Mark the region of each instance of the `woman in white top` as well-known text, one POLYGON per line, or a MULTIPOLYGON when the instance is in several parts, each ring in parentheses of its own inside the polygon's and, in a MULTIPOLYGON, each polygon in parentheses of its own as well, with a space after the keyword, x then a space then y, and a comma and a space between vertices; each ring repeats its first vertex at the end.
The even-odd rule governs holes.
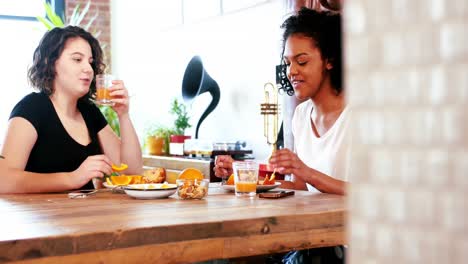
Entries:
POLYGON ((299 189, 317 190, 328 193, 345 194, 348 167, 349 145, 346 138, 349 114, 346 108, 346 101, 342 83, 341 26, 340 15, 327 12, 320 13, 307 9, 303 9, 295 16, 290 17, 282 24, 283 34, 283 59, 286 69, 288 78, 298 99, 306 101, 297 106, 292 121, 292 131, 295 143, 295 152, 288 149, 277 150, 270 160, 270 164, 277 168, 278 172, 285 174, 292 174, 292 182, 284 182, 284 187, 299 189))
MULTIPOLYGON (((283 61, 286 66, 287 76, 298 99, 307 100, 296 107, 292 122, 292 128, 295 144, 294 152, 288 149, 282 149, 275 152, 269 161, 281 174, 291 174, 291 181, 284 181, 281 187, 286 188, 316 190, 327 193, 345 194, 348 168, 349 146, 346 138, 349 114, 346 108, 345 94, 342 86, 341 33, 341 19, 339 14, 328 12, 318 12, 305 8, 286 20, 281 27, 283 31, 283 61)), ((232 172, 232 159, 228 157, 218 157, 215 169, 216 175, 223 177, 232 172)))

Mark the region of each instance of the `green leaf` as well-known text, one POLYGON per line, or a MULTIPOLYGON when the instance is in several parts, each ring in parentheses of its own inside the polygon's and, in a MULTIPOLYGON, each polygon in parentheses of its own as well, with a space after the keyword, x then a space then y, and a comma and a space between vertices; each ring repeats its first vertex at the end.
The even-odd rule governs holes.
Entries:
POLYGON ((86 14, 87 14, 88 11, 91 3, 91 1, 88 1, 86 5, 82 11, 81 10, 81 14, 78 10, 77 13, 79 13, 79 15, 76 22, 78 26, 81 22, 86 14))
POLYGON ((60 17, 53 11, 52 7, 49 3, 45 3, 44 5, 46 10, 46 13, 48 18, 55 27, 63 27, 64 25, 64 24, 60 17))
POLYGON ((38 17, 40 16, 36 17, 40 22, 42 22, 47 29, 49 31, 55 27, 56 26, 51 23, 53 22, 49 22, 51 21, 43 17, 38 17))
POLYGON ((117 114, 115 112, 111 107, 103 106, 99 106, 99 108, 102 114, 103 114, 109 125, 117 135, 118 136, 120 137, 120 126, 117 114))
POLYGON ((88 23, 84 26, 84 29, 88 31, 88 30, 92 24, 98 16, 98 12, 96 12, 96 14, 92 17, 90 18, 88 23))
POLYGON ((177 98, 173 98, 175 99, 172 101, 170 113, 176 116, 176 118, 174 122, 175 132, 180 135, 184 134, 186 128, 190 128, 191 126, 189 123, 189 119, 190 119, 186 110, 186 108, 185 104, 179 102, 177 98))
POLYGON ((112 172, 110 175, 106 174, 104 174, 103 179, 105 182, 106 180, 106 179, 111 177, 112 176, 119 176, 120 174, 116 172, 112 172))
POLYGON ((71 16, 70 15, 69 23, 67 24, 75 26, 78 24, 76 22, 78 15, 79 8, 80 4, 78 3, 75 7, 71 16))
POLYGON ((53 21, 55 22, 52 22, 56 25, 58 26, 56 27, 62 27, 64 26, 64 22, 62 20, 58 15, 54 15, 53 21))

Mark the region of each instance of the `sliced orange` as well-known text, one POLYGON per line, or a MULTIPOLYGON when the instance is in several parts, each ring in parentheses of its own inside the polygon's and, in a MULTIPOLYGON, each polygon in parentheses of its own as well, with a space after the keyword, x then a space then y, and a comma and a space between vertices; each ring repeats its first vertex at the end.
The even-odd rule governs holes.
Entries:
POLYGON ((270 179, 265 179, 263 183, 263 185, 271 185, 275 183, 269 180, 270 179))
POLYGON ((204 178, 204 176, 202 172, 197 169, 193 168, 187 168, 180 173, 178 179, 182 179, 197 180, 203 180, 204 178))
POLYGON ((231 174, 226 182, 226 185, 234 185, 234 174, 231 174))
POLYGON ((262 185, 270 185, 275 184, 275 179, 274 181, 275 175, 273 174, 271 175, 270 176, 266 175, 263 181, 260 181, 259 179, 259 184, 262 185))
POLYGON ((130 176, 111 176, 111 181, 113 184, 114 185, 127 185, 131 183, 132 179, 132 177, 130 176))
POLYGON ((114 165, 113 163, 112 168, 112 170, 116 172, 120 172, 125 170, 129 167, 127 166, 129 165, 122 163, 119 165, 114 165))
POLYGON ((131 177, 131 181, 130 184, 140 184, 142 181, 142 177, 144 176, 140 175, 129 175, 126 177, 131 177))
POLYGON ((276 177, 272 174, 271 176, 270 174, 270 177, 267 176, 264 181, 264 185, 269 185, 274 184, 274 177, 276 177))

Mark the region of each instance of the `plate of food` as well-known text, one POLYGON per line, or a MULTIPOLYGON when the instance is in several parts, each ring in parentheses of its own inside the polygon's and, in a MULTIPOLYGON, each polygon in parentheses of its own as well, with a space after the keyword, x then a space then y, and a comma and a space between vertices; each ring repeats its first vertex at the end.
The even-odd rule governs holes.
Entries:
POLYGON ((143 175, 131 175, 119 174, 114 171, 111 175, 105 178, 106 179, 103 183, 104 188, 113 188, 121 186, 125 186, 133 184, 155 184, 164 183, 166 180, 166 170, 163 168, 153 168, 144 171, 143 175))
POLYGON ((131 184, 123 187, 126 194, 134 198, 139 199, 155 199, 166 198, 174 194, 177 190, 177 184, 160 183, 162 184, 144 184, 131 184))

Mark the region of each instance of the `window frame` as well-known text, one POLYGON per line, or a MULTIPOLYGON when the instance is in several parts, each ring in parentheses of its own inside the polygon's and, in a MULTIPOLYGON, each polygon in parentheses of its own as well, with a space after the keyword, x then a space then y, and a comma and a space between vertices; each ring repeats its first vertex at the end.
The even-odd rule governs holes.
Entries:
MULTIPOLYGON (((55 13, 59 15, 64 22, 65 12, 65 0, 45 0, 45 2, 50 3, 55 13)), ((19 16, 3 14, 0 13, 0 19, 12 20, 27 21, 36 21, 37 19, 36 17, 30 16, 19 16)), ((44 14, 44 18, 48 15, 44 14)))

